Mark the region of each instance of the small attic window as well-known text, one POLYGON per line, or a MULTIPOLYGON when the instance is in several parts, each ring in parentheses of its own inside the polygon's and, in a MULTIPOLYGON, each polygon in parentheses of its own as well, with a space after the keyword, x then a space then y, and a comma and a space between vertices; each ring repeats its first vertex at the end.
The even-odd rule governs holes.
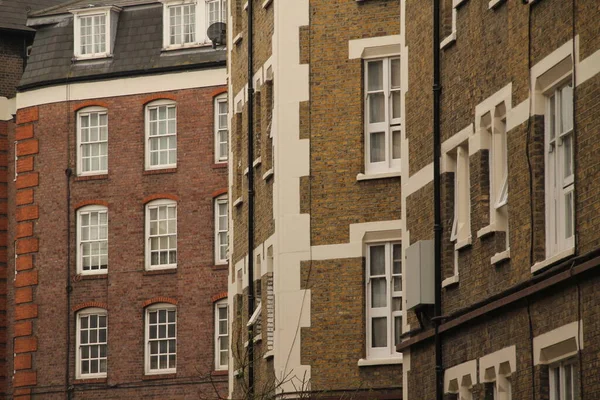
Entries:
POLYGON ((77 59, 88 59, 103 58, 111 56, 114 44, 114 38, 116 34, 117 19, 120 8, 114 7, 91 7, 86 9, 73 10, 71 11, 74 15, 74 57, 77 59))

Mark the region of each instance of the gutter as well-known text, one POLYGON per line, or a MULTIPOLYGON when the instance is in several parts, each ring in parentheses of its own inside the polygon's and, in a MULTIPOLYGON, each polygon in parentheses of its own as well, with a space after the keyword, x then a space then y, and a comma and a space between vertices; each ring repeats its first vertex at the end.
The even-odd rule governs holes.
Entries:
MULTIPOLYGON (((507 307, 513 306, 517 303, 563 284, 576 277, 600 273, 600 250, 596 250, 583 256, 568 260, 524 282, 479 302, 446 316, 441 316, 440 319, 446 321, 440 324, 438 333, 449 332, 466 324, 471 324, 481 317, 489 316, 507 307)), ((402 352, 417 344, 421 344, 435 336, 435 329, 430 329, 417 334, 411 338, 397 345, 396 350, 402 352)))
POLYGON ((136 70, 123 71, 76 77, 63 78, 55 79, 17 86, 17 90, 20 92, 52 86, 82 82, 86 82, 92 80, 106 80, 118 78, 138 77, 144 75, 161 74, 173 72, 183 72, 191 70, 204 69, 213 69, 227 66, 226 65, 226 60, 220 60, 201 64, 164 67, 152 69, 136 70))

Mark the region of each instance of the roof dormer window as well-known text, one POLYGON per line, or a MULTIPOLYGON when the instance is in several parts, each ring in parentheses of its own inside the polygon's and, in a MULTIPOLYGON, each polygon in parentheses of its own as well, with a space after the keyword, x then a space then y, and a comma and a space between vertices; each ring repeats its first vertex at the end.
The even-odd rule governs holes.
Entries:
POLYGON ((215 22, 225 22, 226 0, 161 0, 164 6, 163 11, 163 46, 164 50, 171 50, 192 47, 202 46, 211 44, 207 34, 208 27, 215 22))
POLYGON ((116 31, 118 13, 120 9, 116 7, 94 7, 92 8, 75 10, 71 11, 74 15, 74 57, 77 59, 89 59, 102 58, 111 56, 114 43, 114 38, 116 31))

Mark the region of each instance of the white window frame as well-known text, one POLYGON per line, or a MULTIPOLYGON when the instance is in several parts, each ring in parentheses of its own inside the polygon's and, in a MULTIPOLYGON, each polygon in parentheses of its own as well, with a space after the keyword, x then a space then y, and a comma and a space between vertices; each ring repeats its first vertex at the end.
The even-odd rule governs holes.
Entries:
POLYGON ((145 110, 145 170, 151 170, 168 169, 177 167, 177 151, 178 153, 177 139, 178 135, 177 130, 177 115, 178 111, 177 102, 170 100, 156 100, 146 105, 145 110), (159 138, 163 136, 168 138, 171 137, 175 137, 175 162, 163 164, 151 165, 151 140, 154 138, 159 138), (175 133, 168 133, 168 121, 166 126, 167 134, 150 136, 151 128, 150 114, 153 109, 167 106, 167 122, 168 120, 168 108, 175 107, 175 133))
POLYGON ((228 161, 229 149, 229 130, 228 107, 228 101, 227 92, 215 97, 214 102, 214 132, 215 154, 215 163, 225 163, 228 161), (225 114, 220 113, 220 105, 225 103, 227 110, 225 114), (224 131, 226 134, 226 142, 222 142, 220 139, 220 133, 224 131), (223 115, 225 116, 225 127, 221 126, 220 120, 223 115), (221 151, 220 144, 225 144, 226 150, 224 154, 221 151))
POLYGON ((470 187, 470 179, 469 148, 467 142, 460 145, 456 148, 452 157, 455 165, 454 172, 454 216, 450 240, 455 242, 455 250, 458 250, 471 242, 471 210, 470 187))
POLYGON ((363 58, 364 68, 363 88, 364 92, 364 144, 365 174, 373 174, 395 172, 400 172, 401 168, 401 156, 397 158, 393 158, 393 145, 394 134, 397 133, 397 138, 401 146, 402 127, 401 122, 402 116, 400 115, 396 118, 392 118, 392 94, 397 93, 400 99, 400 111, 402 108, 402 93, 401 70, 398 79, 399 86, 393 89, 391 85, 392 61, 397 61, 401 69, 401 60, 399 55, 391 55, 385 57, 363 58), (383 93, 384 101, 384 122, 370 123, 369 100, 371 95, 383 93), (375 162, 370 162, 371 148, 371 133, 384 132, 385 149, 384 152, 385 157, 383 161, 375 162), (370 63, 382 62, 382 90, 368 91, 369 84, 368 75, 370 63))
POLYGON ((228 196, 227 194, 219 196, 215 199, 214 204, 214 239, 215 247, 214 245, 215 255, 215 264, 219 265, 228 263, 228 256, 229 239, 228 235, 229 221, 228 196), (220 225, 219 220, 220 215, 219 212, 219 206, 224 204, 226 205, 227 214, 225 215, 227 223, 227 225, 224 230, 220 225), (220 249, 223 244, 220 239, 220 234, 225 232, 227 243, 226 242, 227 249, 226 251, 227 255, 226 259, 222 259, 220 255, 220 249))
POLYGON ((208 38, 207 34, 208 24, 208 3, 204 0, 160 0, 163 4, 163 50, 172 50, 203 46, 208 46, 212 44, 208 38), (188 6, 186 5, 195 5, 195 40, 191 42, 179 44, 170 44, 170 8, 175 7, 188 6))
MULTIPOLYGON (((77 210, 77 227, 76 231, 77 249, 76 251, 77 255, 77 273, 83 275, 93 275, 108 274, 108 227, 109 223, 108 218, 108 208, 100 205, 89 205, 81 208, 77 210), (107 221, 106 227, 107 235, 106 239, 107 255, 107 260, 106 269, 91 270, 83 270, 83 251, 82 249, 84 242, 82 238, 82 215, 92 212, 105 213, 107 221)), ((99 222, 99 227, 101 226, 99 222)))
MULTIPOLYGON (((176 373, 176 366, 172 368, 156 369, 151 369, 151 353, 150 349, 151 345, 150 338, 150 313, 161 310, 167 310, 167 324, 168 322, 168 311, 175 311, 175 334, 174 338, 175 342, 175 363, 177 366, 177 326, 178 322, 177 315, 177 308, 175 305, 167 303, 156 303, 145 308, 145 319, 144 323, 145 329, 145 340, 144 338, 145 348, 144 354, 145 356, 145 375, 171 374, 176 373)), ((161 339, 164 340, 174 340, 170 337, 161 339)), ((168 336, 168 326, 166 329, 166 333, 168 336)), ((158 320, 158 313, 157 315, 157 322, 158 320)), ((157 335, 158 333, 158 327, 157 329, 157 335)), ((155 340, 161 340, 160 338, 155 340)))
MULTIPOLYGON (((175 206, 175 240, 176 244, 175 248, 176 260, 178 256, 177 251, 178 251, 177 247, 177 202, 169 199, 159 199, 147 203, 145 207, 145 217, 146 221, 145 228, 145 239, 146 237, 145 246, 145 260, 146 270, 159 270, 177 268, 177 262, 152 266, 151 263, 151 255, 152 251, 151 246, 151 222, 150 215, 151 209, 164 206, 171 207, 175 206)), ((155 235, 152 237, 161 236, 168 236, 173 234, 168 233, 164 235, 155 235)))
POLYGON ((549 365, 548 374, 549 372, 549 400, 565 400, 568 398, 572 399, 579 399, 579 385, 575 384, 579 377, 576 378, 575 375, 578 371, 579 366, 576 358, 569 358, 559 362, 549 365), (566 386, 568 372, 570 375, 570 380, 571 384, 570 397, 566 396, 568 392, 566 386), (566 371, 568 367, 569 372, 566 371), (560 392, 557 394, 557 390, 560 392))
POLYGON ((207 30, 211 23, 215 23, 220 22, 227 23, 227 0, 205 0, 206 6, 206 21, 207 30), (211 21, 210 16, 210 4, 215 3, 219 5, 219 10, 221 15, 214 21, 211 21))
POLYGON ((214 303, 215 315, 215 326, 214 330, 215 334, 214 339, 215 365, 215 370, 228 370, 229 358, 229 319, 227 298, 218 301, 214 303), (220 353, 224 351, 220 347, 220 339, 224 337, 227 342, 227 349, 226 351, 228 356, 227 359, 228 359, 227 364, 221 364, 220 357, 220 353), (227 331, 224 333, 221 332, 219 323, 223 320, 220 319, 219 312, 224 308, 226 311, 227 315, 225 320, 227 324, 227 331))
MULTIPOLYGON (((95 344, 100 345, 104 344, 107 347, 106 352, 106 357, 99 357, 106 359, 108 363, 108 321, 107 310, 100 308, 88 308, 81 310, 77 313, 76 322, 76 375, 77 379, 90 379, 107 378, 107 372, 91 373, 82 373, 81 365, 83 361, 81 357, 81 317, 94 315, 106 317, 106 341, 103 343, 98 340, 95 344)), ((107 363, 107 371, 108 369, 108 365, 107 363)))
POLYGON ((574 248, 574 232, 575 228, 574 215, 575 200, 574 195, 575 186, 574 181, 574 132, 572 122, 570 120, 570 128, 563 132, 557 132, 562 123, 562 107, 569 107, 572 116, 572 88, 571 94, 563 104, 561 90, 569 86, 574 87, 570 77, 545 93, 546 104, 545 119, 545 138, 544 142, 545 158, 545 177, 546 195, 545 199, 546 209, 546 257, 548 258, 574 248), (565 138, 569 138, 571 145, 571 158, 570 163, 571 175, 563 179, 565 171, 565 138), (565 200, 566 195, 571 195, 571 202, 570 216, 571 222, 569 228, 567 218, 568 206, 565 200), (570 229, 571 237, 565 237, 567 229, 570 229))
MULTIPOLYGON (((96 7, 88 10, 75 10, 71 11, 74 15, 74 55, 75 59, 80 60, 102 58, 112 56, 112 50, 111 35, 115 21, 111 17, 111 11, 119 11, 120 9, 116 7, 96 7), (105 16, 105 51, 96 53, 83 54, 81 51, 81 18, 94 17, 97 16, 105 16)), ((92 29, 92 37, 93 35, 93 27, 92 29)))
MULTIPOLYGON (((402 310, 396 311, 393 310, 393 298, 400 298, 402 304, 402 291, 394 291, 394 277, 402 279, 402 272, 398 274, 393 274, 393 262, 398 261, 402 262, 402 258, 394 260, 393 255, 393 247, 398 246, 402 255, 401 245, 401 241, 391 241, 389 242, 374 242, 366 244, 365 284, 366 306, 366 347, 367 359, 387 359, 401 357, 401 353, 396 352, 395 336, 395 319, 400 318, 400 329, 402 329, 402 310), (371 247, 384 246, 385 258, 385 275, 376 275, 376 278, 386 278, 386 306, 374 308, 371 306, 372 302, 371 276, 370 272, 371 258, 371 247), (372 318, 380 318, 385 317, 387 321, 387 347, 372 347, 373 340, 372 333, 372 318)), ((402 271, 402 264, 400 265, 400 271, 402 271)))
MULTIPOLYGON (((81 176, 100 175, 108 173, 108 137, 109 133, 108 130, 108 110, 103 107, 93 106, 91 107, 87 107, 77 111, 77 136, 76 140, 77 144, 77 175, 81 176), (85 143, 82 142, 82 118, 86 116, 90 116, 93 114, 97 114, 98 118, 102 115, 106 115, 106 122, 107 138, 105 141, 100 139, 100 132, 98 132, 99 137, 97 141, 93 142, 89 141, 85 143), (107 148, 106 163, 106 169, 99 168, 99 170, 83 171, 83 146, 93 144, 102 144, 105 143, 107 148)), ((99 130, 102 126, 99 121, 98 126, 99 130)))

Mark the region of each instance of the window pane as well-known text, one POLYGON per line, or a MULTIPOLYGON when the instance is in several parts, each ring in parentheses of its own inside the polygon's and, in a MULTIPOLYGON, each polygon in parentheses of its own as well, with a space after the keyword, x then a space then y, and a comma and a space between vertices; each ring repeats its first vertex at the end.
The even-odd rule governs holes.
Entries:
POLYGON ((372 163, 377 162, 381 162, 385 161, 385 132, 376 132, 370 134, 370 162, 372 163))
POLYGON ((570 84, 563 87, 561 91, 561 133, 570 131, 573 127, 573 90, 570 84))
POLYGON ((371 306, 373 308, 379 308, 387 306, 387 287, 385 278, 377 278, 371 280, 371 295, 372 293, 371 306))
POLYGON ((555 138, 555 128, 556 120, 555 99, 555 95, 551 95, 549 99, 549 111, 550 115, 549 128, 549 136, 551 140, 555 138))
POLYGON ((391 100, 392 102, 392 118, 396 119, 401 117, 401 92, 399 91, 393 91, 391 100))
POLYGON ((563 140, 562 146, 563 150, 564 161, 563 176, 565 179, 569 177, 573 174, 573 148, 572 133, 567 135, 563 136, 562 140, 563 140))
POLYGON ((565 365, 564 367, 565 389, 565 400, 573 400, 573 391, 572 370, 572 366, 570 365, 565 365))
POLYGON ((560 375, 560 371, 558 367, 551 369, 551 372, 553 380, 553 384, 554 386, 551 390, 554 395, 554 399, 561 399, 561 394, 560 375))
POLYGON ((382 317, 380 318, 372 318, 372 347, 376 348, 381 347, 387 347, 387 317, 382 317))
POLYGON ((401 317, 394 317, 394 345, 396 345, 400 343, 401 342, 401 338, 400 338, 402 331, 402 324, 401 317))
POLYGON ((402 311, 402 298, 400 297, 396 297, 392 298, 392 311, 402 311))
POLYGON ((573 192, 571 191, 565 195, 565 238, 568 239, 572 237, 573 235, 573 192))
POLYGON ((366 65, 368 65, 368 91, 375 91, 383 89, 383 61, 379 61, 370 62, 366 65))
POLYGON ((369 123, 376 123, 385 121, 385 98, 383 93, 375 93, 369 94, 368 101, 369 123))
POLYGON ((401 59, 397 58, 391 60, 391 88, 399 88, 400 86, 400 60, 401 59))
POLYGON ((392 132, 392 155, 393 159, 400 159, 401 157, 401 132, 397 130, 392 132))
POLYGON ((396 292, 401 292, 402 290, 402 278, 401 276, 397 276, 393 278, 394 288, 393 290, 396 292))
POLYGON ((385 275, 385 248, 384 244, 379 246, 369 246, 370 256, 370 275, 373 276, 385 275))

